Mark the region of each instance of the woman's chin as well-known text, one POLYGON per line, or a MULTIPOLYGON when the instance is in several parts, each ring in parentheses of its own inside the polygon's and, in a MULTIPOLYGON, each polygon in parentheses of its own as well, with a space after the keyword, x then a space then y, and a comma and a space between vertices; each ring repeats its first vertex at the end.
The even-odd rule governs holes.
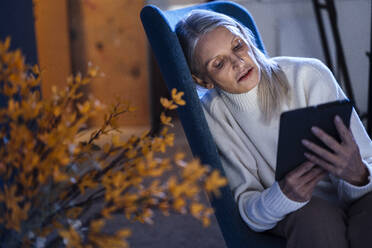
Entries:
POLYGON ((256 87, 258 84, 258 82, 247 79, 246 81, 243 81, 239 83, 241 86, 242 91, 248 92, 249 91, 256 87))

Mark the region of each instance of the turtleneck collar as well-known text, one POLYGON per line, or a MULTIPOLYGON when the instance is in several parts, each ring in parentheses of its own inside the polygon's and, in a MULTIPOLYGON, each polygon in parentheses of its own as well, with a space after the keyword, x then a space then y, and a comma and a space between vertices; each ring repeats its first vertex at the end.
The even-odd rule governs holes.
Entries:
POLYGON ((258 96, 257 92, 258 90, 258 86, 256 85, 255 87, 247 92, 243 93, 233 94, 235 93, 230 93, 218 88, 217 90, 223 99, 225 103, 240 111, 257 111, 258 101, 258 96))

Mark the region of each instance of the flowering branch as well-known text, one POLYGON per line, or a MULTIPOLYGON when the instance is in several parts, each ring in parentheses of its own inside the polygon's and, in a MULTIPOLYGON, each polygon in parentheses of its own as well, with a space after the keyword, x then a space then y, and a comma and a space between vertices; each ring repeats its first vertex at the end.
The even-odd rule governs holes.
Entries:
MULTIPOLYGON (((67 247, 128 247, 126 240, 130 234, 129 227, 124 227, 112 234, 105 233, 103 228, 108 219, 117 213, 123 213, 127 219, 151 223, 156 208, 167 215, 172 211, 191 214, 205 225, 209 224, 209 217, 212 213, 211 209, 203 205, 199 200, 202 193, 218 193, 218 189, 226 184, 226 180, 220 176, 218 172, 200 164, 199 160, 184 161, 184 154, 178 153, 173 156, 163 156, 169 146, 173 146, 175 134, 167 132, 172 125, 172 119, 163 112, 160 117, 163 127, 159 135, 154 135, 149 132, 123 140, 116 134, 118 130, 117 119, 126 113, 135 110, 129 104, 121 103, 114 104, 105 117, 101 128, 91 134, 87 141, 77 142, 76 137, 87 128, 87 121, 106 108, 92 97, 84 99, 80 89, 97 76, 97 69, 90 67, 87 77, 79 75, 68 78, 66 89, 59 89, 53 87, 51 99, 42 99, 40 95, 40 72, 37 66, 31 67, 24 63, 24 59, 20 51, 9 51, 10 39, 0 42, 0 94, 8 99, 6 106, 0 110, 0 235, 6 235, 9 247, 20 244, 24 247, 46 247, 50 245, 63 245, 67 247), (103 145, 96 143, 104 136, 112 139, 103 145), (95 213, 87 214, 95 203, 97 207, 95 213), (179 171, 178 175, 173 173, 175 166, 179 171)), ((184 93, 173 88, 170 99, 161 98, 161 102, 166 111, 175 109, 186 104, 182 97, 184 93)))

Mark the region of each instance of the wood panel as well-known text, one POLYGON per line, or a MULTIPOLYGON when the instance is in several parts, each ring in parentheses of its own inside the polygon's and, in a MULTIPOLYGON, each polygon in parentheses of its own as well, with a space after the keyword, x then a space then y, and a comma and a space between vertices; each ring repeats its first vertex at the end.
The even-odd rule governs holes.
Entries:
POLYGON ((51 93, 51 89, 52 85, 57 85, 60 89, 66 85, 66 79, 71 73, 70 52, 68 28, 67 0, 61 0, 53 1, 47 0, 38 0, 34 2, 34 8, 35 24, 37 45, 39 64, 43 72, 42 77, 42 91, 43 97, 49 97, 51 93))
POLYGON ((122 120, 120 124, 125 126, 142 125, 150 125, 149 106, 149 95, 148 76, 147 45, 145 35, 139 17, 139 13, 144 4, 143 1, 123 0, 70 0, 71 19, 72 51, 72 60, 74 70, 86 71, 86 65, 90 62, 94 65, 99 67, 105 75, 95 80, 95 81, 88 90, 106 104, 114 103, 116 96, 129 101, 137 108, 135 113, 128 114, 125 119, 122 120))

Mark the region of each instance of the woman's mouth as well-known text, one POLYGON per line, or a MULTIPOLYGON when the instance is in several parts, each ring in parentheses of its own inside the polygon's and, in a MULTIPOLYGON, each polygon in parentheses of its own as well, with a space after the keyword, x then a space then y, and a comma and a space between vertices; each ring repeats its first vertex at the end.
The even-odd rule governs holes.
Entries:
POLYGON ((247 79, 251 73, 253 69, 254 68, 250 68, 247 72, 238 79, 238 82, 242 82, 240 81, 247 79))

